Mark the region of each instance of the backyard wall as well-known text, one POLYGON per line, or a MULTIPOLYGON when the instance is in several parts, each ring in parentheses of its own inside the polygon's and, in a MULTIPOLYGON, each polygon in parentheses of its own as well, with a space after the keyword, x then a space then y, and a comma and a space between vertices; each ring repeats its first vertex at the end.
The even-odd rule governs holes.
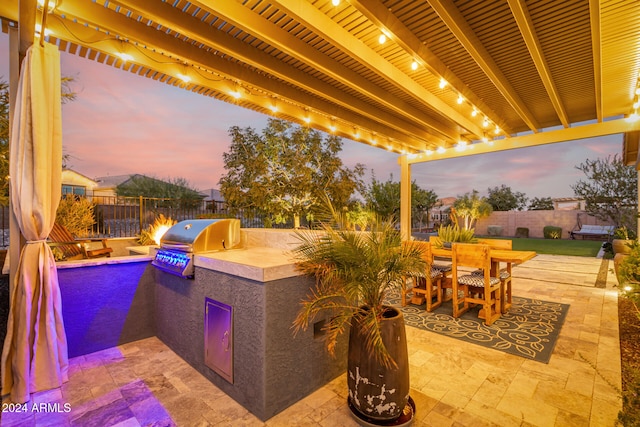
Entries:
POLYGON ((589 215, 585 211, 575 210, 566 211, 564 210, 546 210, 542 211, 497 211, 492 213, 490 217, 481 219, 476 223, 475 230, 475 235, 488 235, 487 226, 502 226, 502 236, 508 237, 512 237, 516 235, 516 228, 520 227, 529 228, 529 237, 543 238, 543 228, 546 226, 554 226, 562 228, 562 239, 568 239, 570 231, 578 229, 578 216, 582 225, 610 225, 608 223, 589 215))

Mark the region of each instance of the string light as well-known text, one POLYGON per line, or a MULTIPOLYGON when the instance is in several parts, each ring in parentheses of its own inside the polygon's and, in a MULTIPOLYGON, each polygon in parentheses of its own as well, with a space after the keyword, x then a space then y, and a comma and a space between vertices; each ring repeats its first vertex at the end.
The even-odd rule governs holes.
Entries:
POLYGON ((444 153, 446 151, 444 147, 441 146, 440 145, 436 151, 438 151, 436 152, 441 154, 444 153))
POLYGON ((443 78, 441 78, 439 83, 439 87, 440 89, 444 89, 447 86, 448 82, 443 78))
POLYGON ((414 60, 411 65, 411 69, 415 71, 416 70, 417 70, 419 65, 417 61, 414 60))
POLYGON ((188 83, 192 80, 191 79, 187 74, 180 73, 177 73, 176 76, 178 78, 183 81, 183 82, 188 83))
POLYGON ((334 6, 338 6, 340 4, 340 0, 332 0, 332 5, 334 6))
POLYGON ((464 101, 464 97, 460 94, 459 94, 457 99, 457 103, 460 104, 462 104, 464 101))
MULTIPOLYGON (((38 38, 40 36, 42 29, 42 28, 41 24, 37 23, 35 25, 35 34, 38 38)), ((52 34, 54 32, 47 28, 45 28, 44 34, 46 38, 52 34)))
POLYGON ((464 151, 467 147, 467 142, 463 140, 460 140, 456 146, 456 148, 455 146, 456 151, 464 151))
POLYGON ((379 44, 383 45, 386 41, 386 36, 385 34, 381 34, 378 39, 379 44))
POLYGON ((473 117, 476 117, 478 113, 477 109, 474 106, 471 113, 472 118, 473 117))

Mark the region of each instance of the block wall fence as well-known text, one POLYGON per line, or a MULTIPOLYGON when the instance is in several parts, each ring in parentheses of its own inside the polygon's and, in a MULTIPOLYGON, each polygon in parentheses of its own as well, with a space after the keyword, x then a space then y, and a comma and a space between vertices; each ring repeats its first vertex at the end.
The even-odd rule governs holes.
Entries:
POLYGON ((577 210, 566 211, 562 210, 546 210, 542 211, 506 211, 492 212, 491 216, 478 220, 475 227, 475 235, 488 235, 487 230, 488 226, 502 226, 502 236, 508 237, 512 237, 516 235, 516 229, 522 227, 529 229, 529 237, 539 238, 543 238, 543 228, 546 226, 554 226, 562 228, 562 239, 570 239, 569 232, 578 229, 578 217, 581 225, 610 225, 610 223, 600 220, 586 213, 585 211, 577 210))

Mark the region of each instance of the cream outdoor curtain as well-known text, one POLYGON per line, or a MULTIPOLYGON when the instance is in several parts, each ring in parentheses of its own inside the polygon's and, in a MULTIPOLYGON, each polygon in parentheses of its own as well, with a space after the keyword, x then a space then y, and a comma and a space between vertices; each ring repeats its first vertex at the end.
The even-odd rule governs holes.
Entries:
POLYGON ((54 224, 56 211, 61 195, 61 172, 62 150, 60 55, 57 47, 48 43, 43 46, 35 44, 28 49, 22 65, 11 135, 10 153, 11 201, 18 224, 27 242, 22 251, 11 294, 11 302, 7 333, 2 354, 2 396, 10 393, 12 402, 27 402, 32 393, 61 386, 67 380, 68 358, 67 345, 62 316, 61 298, 54 256, 45 241, 54 224))

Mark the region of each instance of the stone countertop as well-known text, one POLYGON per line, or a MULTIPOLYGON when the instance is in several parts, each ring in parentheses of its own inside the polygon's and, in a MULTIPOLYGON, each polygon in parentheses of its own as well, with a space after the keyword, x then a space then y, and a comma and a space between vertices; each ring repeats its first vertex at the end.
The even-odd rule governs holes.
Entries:
POLYGON ((195 255, 194 260, 195 266, 225 273, 261 282, 266 282, 296 276, 301 276, 300 272, 296 270, 294 262, 287 251, 279 248, 263 247, 251 247, 244 249, 235 249, 224 251, 211 252, 195 255))

